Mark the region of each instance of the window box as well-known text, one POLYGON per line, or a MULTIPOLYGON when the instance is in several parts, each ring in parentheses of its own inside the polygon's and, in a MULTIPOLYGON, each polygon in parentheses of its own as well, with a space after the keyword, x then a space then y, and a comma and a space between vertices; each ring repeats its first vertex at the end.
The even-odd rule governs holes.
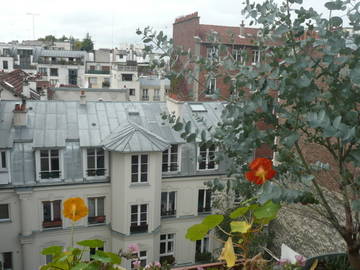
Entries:
POLYGON ((105 223, 106 217, 104 216, 97 216, 93 217, 88 217, 88 223, 91 224, 100 224, 105 223))
POLYGON ((87 176, 105 176, 105 173, 106 169, 88 169, 87 172, 87 176))
POLYGON ((176 216, 176 210, 174 209, 170 210, 162 210, 161 213, 161 217, 171 217, 176 216))
POLYGON ((42 223, 43 228, 53 228, 62 227, 62 220, 56 220, 52 221, 43 221, 43 225, 42 223))
POLYGON ((169 255, 165 256, 160 256, 159 260, 161 264, 165 264, 164 263, 171 265, 175 263, 175 257, 172 255, 169 255))
POLYGON ((60 178, 60 171, 52 171, 50 172, 40 172, 40 175, 41 179, 56 179, 60 178))

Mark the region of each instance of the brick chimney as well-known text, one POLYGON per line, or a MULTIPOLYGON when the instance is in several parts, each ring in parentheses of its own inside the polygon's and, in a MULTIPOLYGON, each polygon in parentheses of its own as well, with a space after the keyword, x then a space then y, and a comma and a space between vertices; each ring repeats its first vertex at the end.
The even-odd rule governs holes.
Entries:
POLYGON ((15 104, 15 107, 13 111, 14 116, 13 121, 14 126, 18 126, 18 127, 22 126, 26 126, 27 122, 27 114, 26 101, 24 98, 22 101, 22 104, 15 104))

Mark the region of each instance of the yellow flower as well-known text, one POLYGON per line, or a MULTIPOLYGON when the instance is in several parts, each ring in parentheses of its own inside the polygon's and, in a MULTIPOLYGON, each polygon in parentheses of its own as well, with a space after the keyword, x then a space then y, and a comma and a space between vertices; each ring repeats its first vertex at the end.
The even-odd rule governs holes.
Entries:
POLYGON ((83 200, 82 198, 77 197, 75 198, 70 198, 66 200, 65 200, 63 205, 64 209, 63 211, 64 217, 68 218, 75 222, 84 217, 88 215, 88 209, 83 200))
POLYGON ((232 239, 230 236, 226 242, 219 258, 219 260, 225 260, 227 264, 227 268, 228 266, 229 268, 234 266, 236 261, 236 257, 233 246, 232 239))

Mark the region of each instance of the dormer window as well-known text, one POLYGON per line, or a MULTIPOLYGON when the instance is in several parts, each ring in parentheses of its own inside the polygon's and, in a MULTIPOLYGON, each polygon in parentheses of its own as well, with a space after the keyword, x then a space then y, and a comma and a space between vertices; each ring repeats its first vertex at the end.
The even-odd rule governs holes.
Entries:
POLYGON ((87 165, 86 176, 90 177, 101 176, 105 176, 106 169, 105 164, 105 151, 101 148, 88 148, 86 152, 86 157, 87 165))
POLYGON ((213 170, 218 168, 218 166, 216 162, 215 161, 215 157, 216 147, 217 146, 213 145, 208 146, 203 144, 198 147, 199 158, 198 165, 198 170, 213 170))
POLYGON ((162 172, 175 172, 179 170, 179 146, 175 144, 172 144, 170 148, 162 152, 162 172))
POLYGON ((38 158, 37 157, 39 171, 38 172, 38 178, 41 179, 60 179, 61 177, 62 160, 61 155, 61 151, 58 149, 47 149, 45 150, 39 150, 37 154, 38 158))

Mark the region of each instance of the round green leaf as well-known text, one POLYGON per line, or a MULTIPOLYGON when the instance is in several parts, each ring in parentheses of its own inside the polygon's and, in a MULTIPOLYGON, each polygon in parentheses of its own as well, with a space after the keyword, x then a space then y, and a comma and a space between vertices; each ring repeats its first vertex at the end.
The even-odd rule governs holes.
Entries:
POLYGON ((193 241, 200 240, 204 238, 208 232, 209 230, 207 225, 201 224, 196 224, 188 228, 187 233, 185 237, 190 240, 193 241))
POLYGON ((203 221, 202 220, 202 224, 207 226, 209 230, 213 229, 215 227, 220 224, 223 220, 224 219, 223 215, 210 215, 206 217, 205 217, 203 221))
POLYGON ((262 205, 254 211, 254 215, 256 219, 274 219, 276 216, 280 208, 280 204, 274 203, 270 200, 263 205, 262 205))
POLYGON ((231 228, 231 232, 235 232, 246 233, 248 232, 252 225, 249 223, 245 221, 232 221, 230 224, 231 228))
POLYGON ((249 210, 249 206, 245 206, 247 207, 242 207, 238 208, 235 210, 230 214, 230 218, 234 219, 241 216, 245 215, 248 211, 249 210))
POLYGON ((58 254, 62 252, 63 248, 62 246, 52 246, 48 247, 42 250, 41 254, 46 255, 54 255, 58 254))
POLYGON ((104 245, 104 241, 96 239, 92 239, 94 240, 84 240, 76 243, 79 244, 77 245, 93 248, 103 247, 104 245))

